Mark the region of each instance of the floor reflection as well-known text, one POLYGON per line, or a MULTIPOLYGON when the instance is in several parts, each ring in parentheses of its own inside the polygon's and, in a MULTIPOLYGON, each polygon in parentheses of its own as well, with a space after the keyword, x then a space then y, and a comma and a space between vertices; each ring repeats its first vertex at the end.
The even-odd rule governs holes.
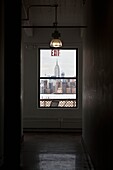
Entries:
POLYGON ((76 155, 74 154, 52 154, 48 153, 50 154, 39 154, 39 166, 40 170, 48 170, 46 169, 54 170, 52 169, 57 170, 75 170, 76 164, 76 155))
POLYGON ((46 133, 42 132, 44 133, 25 133, 24 136, 24 142, 22 143, 21 154, 21 164, 22 170, 90 170, 86 157, 84 150, 82 146, 81 139, 81 134, 71 133, 46 133))

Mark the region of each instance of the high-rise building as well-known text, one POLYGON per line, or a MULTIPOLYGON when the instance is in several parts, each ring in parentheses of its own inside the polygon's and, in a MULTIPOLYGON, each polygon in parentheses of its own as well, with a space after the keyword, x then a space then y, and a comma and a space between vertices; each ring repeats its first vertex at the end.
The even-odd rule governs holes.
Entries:
POLYGON ((56 64, 54 69, 54 73, 55 77, 60 77, 60 68, 58 64, 58 60, 56 60, 56 64))
POLYGON ((63 71, 61 74, 61 77, 65 77, 65 73, 63 71))

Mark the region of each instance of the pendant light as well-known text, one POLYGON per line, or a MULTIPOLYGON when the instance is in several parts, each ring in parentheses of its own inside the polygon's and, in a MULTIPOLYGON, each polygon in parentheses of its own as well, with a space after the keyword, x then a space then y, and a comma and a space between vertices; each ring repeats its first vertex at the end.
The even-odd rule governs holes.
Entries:
POLYGON ((55 28, 55 30, 52 34, 53 39, 52 39, 50 43, 50 47, 57 48, 62 47, 62 41, 58 38, 61 36, 59 32, 57 30, 57 9, 58 5, 55 5, 55 23, 54 21, 53 25, 55 28))

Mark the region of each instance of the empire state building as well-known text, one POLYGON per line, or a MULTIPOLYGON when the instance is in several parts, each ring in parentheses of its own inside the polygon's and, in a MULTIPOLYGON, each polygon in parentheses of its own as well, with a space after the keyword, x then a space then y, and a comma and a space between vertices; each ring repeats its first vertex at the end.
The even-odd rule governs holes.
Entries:
POLYGON ((56 77, 60 77, 60 68, 58 64, 58 60, 56 60, 56 64, 54 70, 54 76, 56 77))

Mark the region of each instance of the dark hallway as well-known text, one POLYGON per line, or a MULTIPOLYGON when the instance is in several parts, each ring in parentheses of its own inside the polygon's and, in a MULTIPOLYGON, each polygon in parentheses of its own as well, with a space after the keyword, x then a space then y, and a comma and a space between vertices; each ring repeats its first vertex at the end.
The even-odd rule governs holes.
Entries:
MULTIPOLYGON (((75 91, 76 95, 77 107, 73 107, 76 103, 70 108, 40 108, 38 104, 40 99, 40 89, 39 84, 40 76, 39 49, 50 49, 50 44, 51 36, 54 30, 53 23, 54 19, 53 0, 25 0, 5 1, 1 0, 0 3, 0 85, 0 168, 6 169, 41 170, 49 169, 58 170, 112 170, 113 168, 113 105, 113 0, 54 0, 54 4, 58 3, 58 30, 61 34, 61 39, 63 43, 62 49, 77 49, 78 53, 77 67, 77 73, 77 87, 75 91), (40 8, 30 9, 29 20, 22 20, 26 18, 27 14, 26 10, 31 6, 38 4, 38 6, 48 5, 52 8, 40 8), (23 144, 20 142, 24 136, 23 144), (45 131, 50 130, 47 134, 45 131), (92 168, 91 161, 93 165, 92 168)), ((46 59, 45 64, 48 63, 46 59)))

